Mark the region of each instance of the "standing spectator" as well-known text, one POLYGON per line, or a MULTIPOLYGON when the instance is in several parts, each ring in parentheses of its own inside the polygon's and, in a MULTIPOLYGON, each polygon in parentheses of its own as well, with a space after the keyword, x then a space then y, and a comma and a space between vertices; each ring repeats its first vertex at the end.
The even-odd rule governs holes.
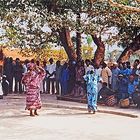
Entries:
POLYGON ((11 56, 10 58, 6 58, 4 61, 3 74, 6 75, 6 79, 8 80, 9 84, 9 93, 12 93, 13 91, 13 83, 14 69, 13 60, 11 56))
POLYGON ((131 64, 128 60, 126 63, 128 69, 131 69, 131 64))
MULTIPOLYGON (((47 93, 47 71, 45 77, 43 80, 43 93, 47 93)), ((46 72, 47 68, 46 61, 43 61, 43 67, 46 72)))
POLYGON ((127 68, 127 64, 125 62, 121 65, 123 65, 123 73, 121 73, 125 76, 129 77, 129 76, 131 73, 131 69, 127 68))
POLYGON ((62 69, 61 62, 58 60, 56 63, 56 71, 55 75, 56 85, 56 94, 60 95, 59 94, 61 93, 60 88, 60 81, 62 69))
MULTIPOLYGON (((23 67, 23 76, 26 72, 27 74, 27 69, 28 71, 27 66, 30 61, 26 59, 24 62, 23 67)), ((22 87, 24 93, 25 91, 25 87, 22 83, 22 87)))
POLYGON ((137 58, 134 62, 134 66, 135 64, 137 68, 140 68, 140 60, 138 59, 137 58))
POLYGON ((98 86, 97 84, 98 89, 98 93, 101 89, 102 88, 102 84, 101 80, 102 82, 101 75, 102 69, 102 65, 98 66, 95 66, 95 73, 100 77, 100 81, 98 81, 98 86))
POLYGON ((40 109, 42 104, 41 105, 40 90, 40 84, 44 77, 45 77, 45 73, 44 69, 38 66, 33 63, 29 63, 28 66, 28 72, 24 75, 22 79, 22 83, 25 85, 26 89, 26 108, 24 108, 30 111, 30 116, 33 116, 38 115, 37 110, 38 109, 40 109))
POLYGON ((51 63, 47 65, 47 71, 46 69, 47 73, 47 88, 48 94, 53 93, 51 94, 55 94, 55 85, 54 87, 55 81, 55 77, 56 65, 52 62, 54 62, 52 58, 50 58, 49 62, 51 63), (51 90, 50 92, 50 88, 51 86, 51 90))
POLYGON ((87 89, 87 93, 88 107, 88 112, 90 113, 92 110, 94 114, 97 110, 97 98, 98 94, 97 89, 98 77, 93 71, 93 70, 90 71, 88 71, 84 77, 85 81, 86 81, 87 89))
POLYGON ((138 59, 137 58, 134 62, 133 66, 132 73, 135 77, 136 80, 137 78, 140 82, 140 72, 139 74, 140 70, 139 64, 140 64, 138 59))
POLYGON ((138 76, 138 80, 140 83, 140 67, 139 67, 136 72, 137 78, 138 76))
POLYGON ((119 70, 120 68, 119 74, 123 75, 123 67, 122 63, 119 63, 118 66, 119 70))
POLYGON ((69 74, 68 63, 65 63, 62 68, 61 77, 61 95, 63 96, 68 94, 68 86, 69 82, 68 84, 69 78, 69 74))
POLYGON ((69 74, 68 88, 68 93, 66 94, 71 94, 73 89, 74 89, 76 79, 75 76, 76 78, 76 73, 75 69, 76 63, 77 62, 73 61, 70 60, 68 64, 69 74))
POLYGON ((112 73, 110 69, 108 68, 106 63, 104 62, 102 65, 101 77, 103 82, 107 83, 108 87, 111 87, 111 79, 112 73))
POLYGON ((137 66, 138 65, 133 65, 132 71, 131 75, 132 73, 135 77, 136 76, 137 66))
MULTIPOLYGON (((43 80, 40 84, 40 93, 43 93, 43 80)), ((39 68, 40 66, 40 61, 38 60, 37 59, 36 64, 39 68)))
POLYGON ((23 73, 25 74, 27 71, 27 65, 29 62, 29 60, 25 60, 23 66, 23 73))
POLYGON ((111 86, 114 91, 118 90, 117 89, 117 81, 120 70, 117 66, 117 64, 113 64, 112 73, 112 75, 111 86))
POLYGON ((22 93, 22 83, 21 82, 24 70, 23 71, 23 67, 19 58, 16 58, 15 64, 14 67, 14 71, 15 85, 15 93, 22 93))
POLYGON ((76 69, 75 67, 76 73, 76 80, 74 88, 72 92, 72 95, 76 97, 85 97, 85 84, 83 76, 85 75, 85 71, 84 64, 82 66, 82 61, 78 61, 76 65, 76 69))

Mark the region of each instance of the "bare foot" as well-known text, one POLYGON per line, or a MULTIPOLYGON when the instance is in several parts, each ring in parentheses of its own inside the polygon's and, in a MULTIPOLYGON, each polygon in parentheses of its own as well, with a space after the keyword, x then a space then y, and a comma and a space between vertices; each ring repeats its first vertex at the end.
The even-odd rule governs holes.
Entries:
POLYGON ((31 117, 35 116, 33 113, 32 108, 30 111, 30 116, 33 116, 31 117))
POLYGON ((31 118, 32 117, 36 116, 34 114, 30 114, 31 118))
POLYGON ((88 109, 88 113, 91 113, 91 109, 88 109))
POLYGON ((38 115, 37 110, 35 110, 34 113, 35 115, 39 116, 39 113, 38 115))

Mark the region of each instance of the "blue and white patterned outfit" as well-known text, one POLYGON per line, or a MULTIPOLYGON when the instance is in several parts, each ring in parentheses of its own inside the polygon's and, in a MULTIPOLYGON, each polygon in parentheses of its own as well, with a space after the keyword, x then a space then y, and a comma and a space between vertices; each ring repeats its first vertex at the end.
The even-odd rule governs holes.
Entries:
POLYGON ((97 104, 98 90, 97 86, 99 77, 95 74, 90 74, 90 72, 89 72, 84 76, 85 82, 86 80, 87 90, 87 95, 88 105, 88 109, 95 111, 97 111, 97 104))

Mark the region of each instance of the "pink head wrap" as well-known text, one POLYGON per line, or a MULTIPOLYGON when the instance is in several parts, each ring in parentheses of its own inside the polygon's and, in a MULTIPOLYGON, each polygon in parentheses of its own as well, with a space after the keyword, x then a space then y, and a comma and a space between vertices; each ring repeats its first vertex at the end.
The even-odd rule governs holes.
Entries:
POLYGON ((28 63, 27 66, 27 68, 31 68, 35 67, 35 64, 33 63, 28 63))

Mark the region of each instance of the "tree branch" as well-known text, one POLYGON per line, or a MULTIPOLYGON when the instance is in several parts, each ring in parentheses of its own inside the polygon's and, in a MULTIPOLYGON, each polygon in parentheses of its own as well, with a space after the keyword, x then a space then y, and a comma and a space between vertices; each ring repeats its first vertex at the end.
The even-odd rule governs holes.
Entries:
MULTIPOLYGON (((135 7, 131 6, 128 6, 121 4, 118 3, 113 1, 114 0, 108 0, 109 4, 114 7, 122 8, 123 10, 128 11, 136 12, 140 13, 140 8, 135 7)), ((139 2, 140 2, 140 0, 136 0, 139 2)))

